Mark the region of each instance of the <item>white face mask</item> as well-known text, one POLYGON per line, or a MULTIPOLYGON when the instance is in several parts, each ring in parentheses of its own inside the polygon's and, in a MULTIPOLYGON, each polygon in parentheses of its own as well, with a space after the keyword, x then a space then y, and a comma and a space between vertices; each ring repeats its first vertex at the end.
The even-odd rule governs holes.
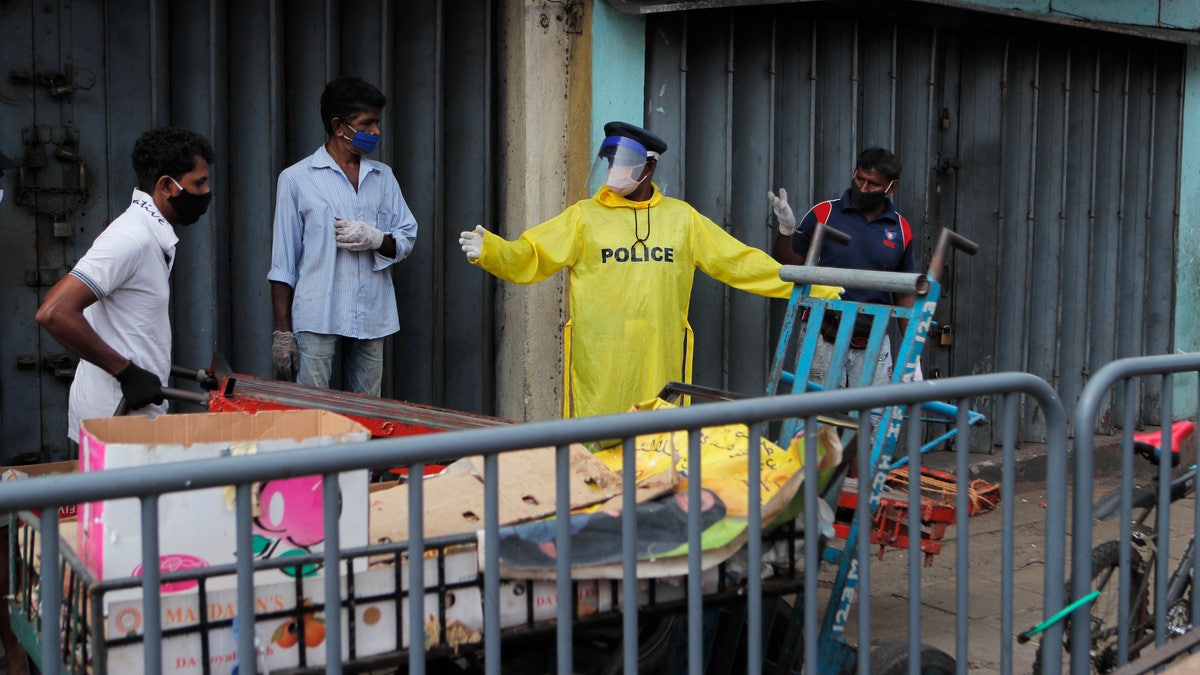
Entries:
POLYGON ((623 196, 627 195, 634 191, 642 183, 636 177, 641 174, 645 166, 644 162, 643 164, 635 166, 614 166, 609 170, 606 183, 610 190, 616 194, 623 196))

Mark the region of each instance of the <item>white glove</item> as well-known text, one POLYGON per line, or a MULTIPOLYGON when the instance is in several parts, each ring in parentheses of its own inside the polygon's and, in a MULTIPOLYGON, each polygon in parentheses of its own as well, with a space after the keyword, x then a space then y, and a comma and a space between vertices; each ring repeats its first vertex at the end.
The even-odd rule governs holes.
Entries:
POLYGON ((778 229, 780 234, 784 236, 790 236, 794 233, 796 226, 796 220, 793 212, 787 201, 787 194, 786 189, 780 188, 778 197, 771 191, 767 192, 768 200, 771 205, 775 215, 778 220, 778 229))
POLYGON ((287 381, 294 381, 298 370, 298 347, 292 331, 273 331, 272 350, 272 360, 277 378, 287 381))
POLYGON ((461 233, 459 242, 463 251, 469 260, 478 260, 481 254, 482 247, 485 229, 481 225, 477 225, 473 231, 465 231, 461 233))
POLYGON ((354 251, 371 251, 379 249, 382 245, 385 236, 383 232, 361 221, 354 221, 337 218, 335 222, 335 232, 337 247, 354 251))

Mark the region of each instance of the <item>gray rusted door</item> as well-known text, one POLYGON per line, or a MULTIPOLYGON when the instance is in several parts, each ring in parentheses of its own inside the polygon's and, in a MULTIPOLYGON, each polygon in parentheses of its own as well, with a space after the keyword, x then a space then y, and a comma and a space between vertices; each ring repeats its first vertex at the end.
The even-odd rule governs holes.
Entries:
MULTIPOLYGON (((1046 379, 1071 407, 1090 371, 1121 356, 1167 353, 1171 349, 1183 46, 1174 44, 989 18, 986 34, 978 17, 946 11, 913 18, 898 15, 859 20, 804 4, 652 14, 647 21, 646 123, 672 144, 657 173, 669 193, 684 198, 749 244, 767 248, 773 235, 764 191, 785 186, 800 215, 810 204, 842 194, 859 150, 872 144, 890 147, 905 164, 896 204, 916 229, 918 265, 923 265, 941 227, 950 227, 981 245, 979 256, 953 255, 945 272, 936 332, 922 362, 927 377, 1024 370, 1046 379)), ((698 383, 754 393, 763 390, 764 372, 781 316, 780 304, 726 290, 714 283, 698 283, 692 305, 698 383)), ((1137 402, 1144 421, 1157 422, 1158 392, 1142 391, 1137 402)), ((1032 410, 1022 424, 1025 440, 1042 440, 1045 427, 1032 410)), ((978 450, 991 446, 987 429, 972 435, 978 450)), ((993 415, 989 401, 979 411, 993 415)))
POLYGON ((413 254, 394 268, 402 330, 386 343, 384 396, 478 413, 493 412, 491 281, 471 268, 457 249, 457 234, 471 224, 491 221, 492 101, 494 2, 343 2, 336 0, 269 0, 264 2, 127 0, 85 2, 16 0, 0 4, 0 61, 6 68, 0 89, 0 150, 29 161, 23 178, 12 170, 3 179, 6 195, 0 207, 0 296, 6 323, 0 341, 0 464, 26 452, 47 460, 65 458, 67 390, 73 367, 63 348, 36 325, 33 315, 49 287, 82 256, 101 229, 128 206, 134 180, 129 158, 134 140, 147 129, 172 123, 209 136, 216 148, 211 214, 181 233, 172 291, 175 360, 184 367, 204 368, 219 351, 237 372, 270 378, 271 313, 267 280, 276 177, 282 169, 314 151, 324 140, 318 100, 324 83, 340 75, 357 75, 377 85, 388 97, 381 143, 374 156, 391 165, 421 228, 413 254))

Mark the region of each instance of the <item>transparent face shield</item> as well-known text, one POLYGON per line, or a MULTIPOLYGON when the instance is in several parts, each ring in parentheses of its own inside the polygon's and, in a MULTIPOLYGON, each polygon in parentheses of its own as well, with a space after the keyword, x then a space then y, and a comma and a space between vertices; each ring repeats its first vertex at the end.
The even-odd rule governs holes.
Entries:
POLYGON ((649 153, 638 141, 621 136, 610 136, 605 138, 589 173, 587 183, 590 193, 594 194, 601 186, 606 185, 614 192, 621 195, 627 195, 637 188, 648 160, 649 153))

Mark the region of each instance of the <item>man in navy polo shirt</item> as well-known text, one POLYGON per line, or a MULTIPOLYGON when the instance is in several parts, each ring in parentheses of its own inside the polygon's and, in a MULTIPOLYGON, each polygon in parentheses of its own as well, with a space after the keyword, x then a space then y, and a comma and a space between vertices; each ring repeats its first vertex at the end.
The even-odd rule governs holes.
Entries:
MULTIPOLYGON (((787 200, 787 192, 781 188, 778 196, 768 191, 768 197, 778 221, 779 234, 773 246, 772 256, 782 264, 800 265, 804 263, 816 224, 822 222, 849 235, 852 242, 847 246, 825 238, 818 264, 823 266, 876 271, 914 272, 915 267, 912 249, 912 231, 908 221, 895 210, 890 199, 899 185, 901 164, 890 151, 876 146, 862 151, 858 157, 850 186, 840 198, 818 203, 810 209, 798 225, 787 200)), ((847 287, 841 298, 845 300, 912 308, 916 296, 847 287)), ((823 381, 829 365, 833 345, 821 338, 815 355, 810 376, 815 381, 823 381)), ((885 340, 874 372, 873 385, 891 382, 893 364, 889 342, 885 340)), ((848 349, 843 387, 858 382, 861 376, 863 349, 848 349)), ((865 332, 856 329, 855 336, 865 337, 865 332)), ((823 328, 822 333, 833 335, 823 328)))

